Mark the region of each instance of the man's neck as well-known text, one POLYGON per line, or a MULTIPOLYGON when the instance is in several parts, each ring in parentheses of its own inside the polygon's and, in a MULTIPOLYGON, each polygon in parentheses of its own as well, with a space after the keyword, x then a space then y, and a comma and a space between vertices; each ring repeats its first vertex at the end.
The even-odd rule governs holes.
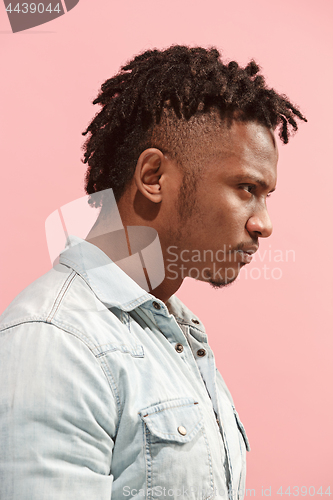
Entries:
POLYGON ((96 246, 101 250, 131 278, 138 284, 142 284, 142 271, 146 279, 147 285, 146 290, 160 300, 166 302, 179 288, 183 282, 182 278, 173 279, 169 275, 163 260, 163 254, 158 240, 155 249, 152 243, 151 231, 155 231, 152 227, 142 226, 142 231, 139 226, 124 228, 118 231, 106 232, 107 228, 106 220, 99 223, 97 221, 87 236, 85 240, 96 246), (141 261, 141 265, 129 265, 129 257, 133 256, 138 253, 141 261), (154 284, 158 281, 159 276, 162 276, 163 281, 153 288, 154 284), (149 246, 150 248, 149 254, 143 251, 149 246), (133 230, 137 230, 135 235, 133 230))

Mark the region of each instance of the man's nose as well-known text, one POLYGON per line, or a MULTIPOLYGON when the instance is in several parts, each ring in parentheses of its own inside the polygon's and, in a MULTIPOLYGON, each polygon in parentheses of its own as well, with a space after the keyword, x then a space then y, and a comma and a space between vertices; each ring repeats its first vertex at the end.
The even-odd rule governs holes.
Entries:
POLYGON ((256 238, 261 237, 268 237, 272 234, 273 228, 271 220, 269 216, 266 208, 259 213, 255 214, 248 219, 246 226, 247 231, 249 232, 251 236, 256 238))

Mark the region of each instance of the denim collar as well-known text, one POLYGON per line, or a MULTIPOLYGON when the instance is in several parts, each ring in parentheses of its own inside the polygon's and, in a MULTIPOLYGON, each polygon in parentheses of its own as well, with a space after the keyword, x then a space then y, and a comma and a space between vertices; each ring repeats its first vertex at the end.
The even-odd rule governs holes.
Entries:
MULTIPOLYGON (((142 288, 123 271, 100 249, 96 246, 76 236, 70 235, 67 240, 65 249, 60 253, 59 262, 73 269, 84 279, 100 301, 109 308, 116 307, 124 311, 128 312, 147 302, 159 302, 161 305, 161 313, 166 310, 165 304, 142 288)), ((167 302, 167 306, 170 313, 174 315, 178 320, 195 328, 204 333, 205 329, 199 319, 174 295, 167 302)))
POLYGON ((130 311, 154 297, 144 290, 115 264, 103 251, 96 246, 76 236, 70 235, 67 240, 65 250, 60 253, 59 262, 75 270, 87 283, 99 299, 108 307, 117 307, 125 311, 130 311))

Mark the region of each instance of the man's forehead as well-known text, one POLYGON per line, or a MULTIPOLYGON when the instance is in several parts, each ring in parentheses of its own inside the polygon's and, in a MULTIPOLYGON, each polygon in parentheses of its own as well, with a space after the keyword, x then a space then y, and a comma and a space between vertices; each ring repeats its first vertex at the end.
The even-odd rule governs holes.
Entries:
POLYGON ((277 176, 277 169, 278 153, 273 130, 256 122, 234 122, 229 127, 225 126, 223 130, 219 130, 211 136, 209 141, 203 141, 200 147, 205 148, 205 153, 201 155, 205 159, 201 173, 202 178, 207 177, 209 178, 213 176, 217 182, 240 183, 253 182, 272 192, 275 188, 277 176))
POLYGON ((246 121, 234 120, 230 123, 222 123, 221 136, 222 141, 226 143, 225 145, 231 147, 237 145, 258 143, 259 144, 270 144, 275 150, 276 146, 276 143, 274 135, 274 131, 270 128, 256 121, 246 121))
POLYGON ((229 125, 224 123, 213 132, 208 140, 203 142, 202 146, 206 147, 206 155, 210 157, 218 157, 225 159, 233 156, 250 159, 251 157, 265 160, 278 161, 278 150, 273 130, 257 122, 248 122, 234 121, 229 125))

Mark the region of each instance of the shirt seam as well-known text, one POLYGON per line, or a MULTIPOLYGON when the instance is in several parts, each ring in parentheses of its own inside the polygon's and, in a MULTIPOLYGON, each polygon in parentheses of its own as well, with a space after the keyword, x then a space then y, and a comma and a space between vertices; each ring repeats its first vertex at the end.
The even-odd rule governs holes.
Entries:
POLYGON ((63 284, 61 289, 56 298, 49 314, 45 321, 48 323, 52 323, 52 320, 59 308, 62 301, 72 282, 75 279, 76 275, 75 271, 73 270, 67 278, 63 284))
POLYGON ((115 385, 116 391, 112 386, 103 366, 102 365, 102 358, 96 356, 93 351, 93 343, 81 332, 79 330, 73 331, 63 328, 55 322, 50 323, 45 321, 40 321, 26 321, 20 322, 5 329, 3 331, 11 329, 22 325, 26 323, 43 323, 46 325, 52 326, 61 331, 73 336, 79 341, 87 348, 102 372, 107 382, 117 406, 118 420, 116 427, 117 431, 120 423, 120 419, 122 412, 122 408, 120 402, 119 393, 117 393, 117 387, 115 383, 113 375, 110 373, 111 378, 115 385), (81 338, 81 334, 83 338, 81 338))

